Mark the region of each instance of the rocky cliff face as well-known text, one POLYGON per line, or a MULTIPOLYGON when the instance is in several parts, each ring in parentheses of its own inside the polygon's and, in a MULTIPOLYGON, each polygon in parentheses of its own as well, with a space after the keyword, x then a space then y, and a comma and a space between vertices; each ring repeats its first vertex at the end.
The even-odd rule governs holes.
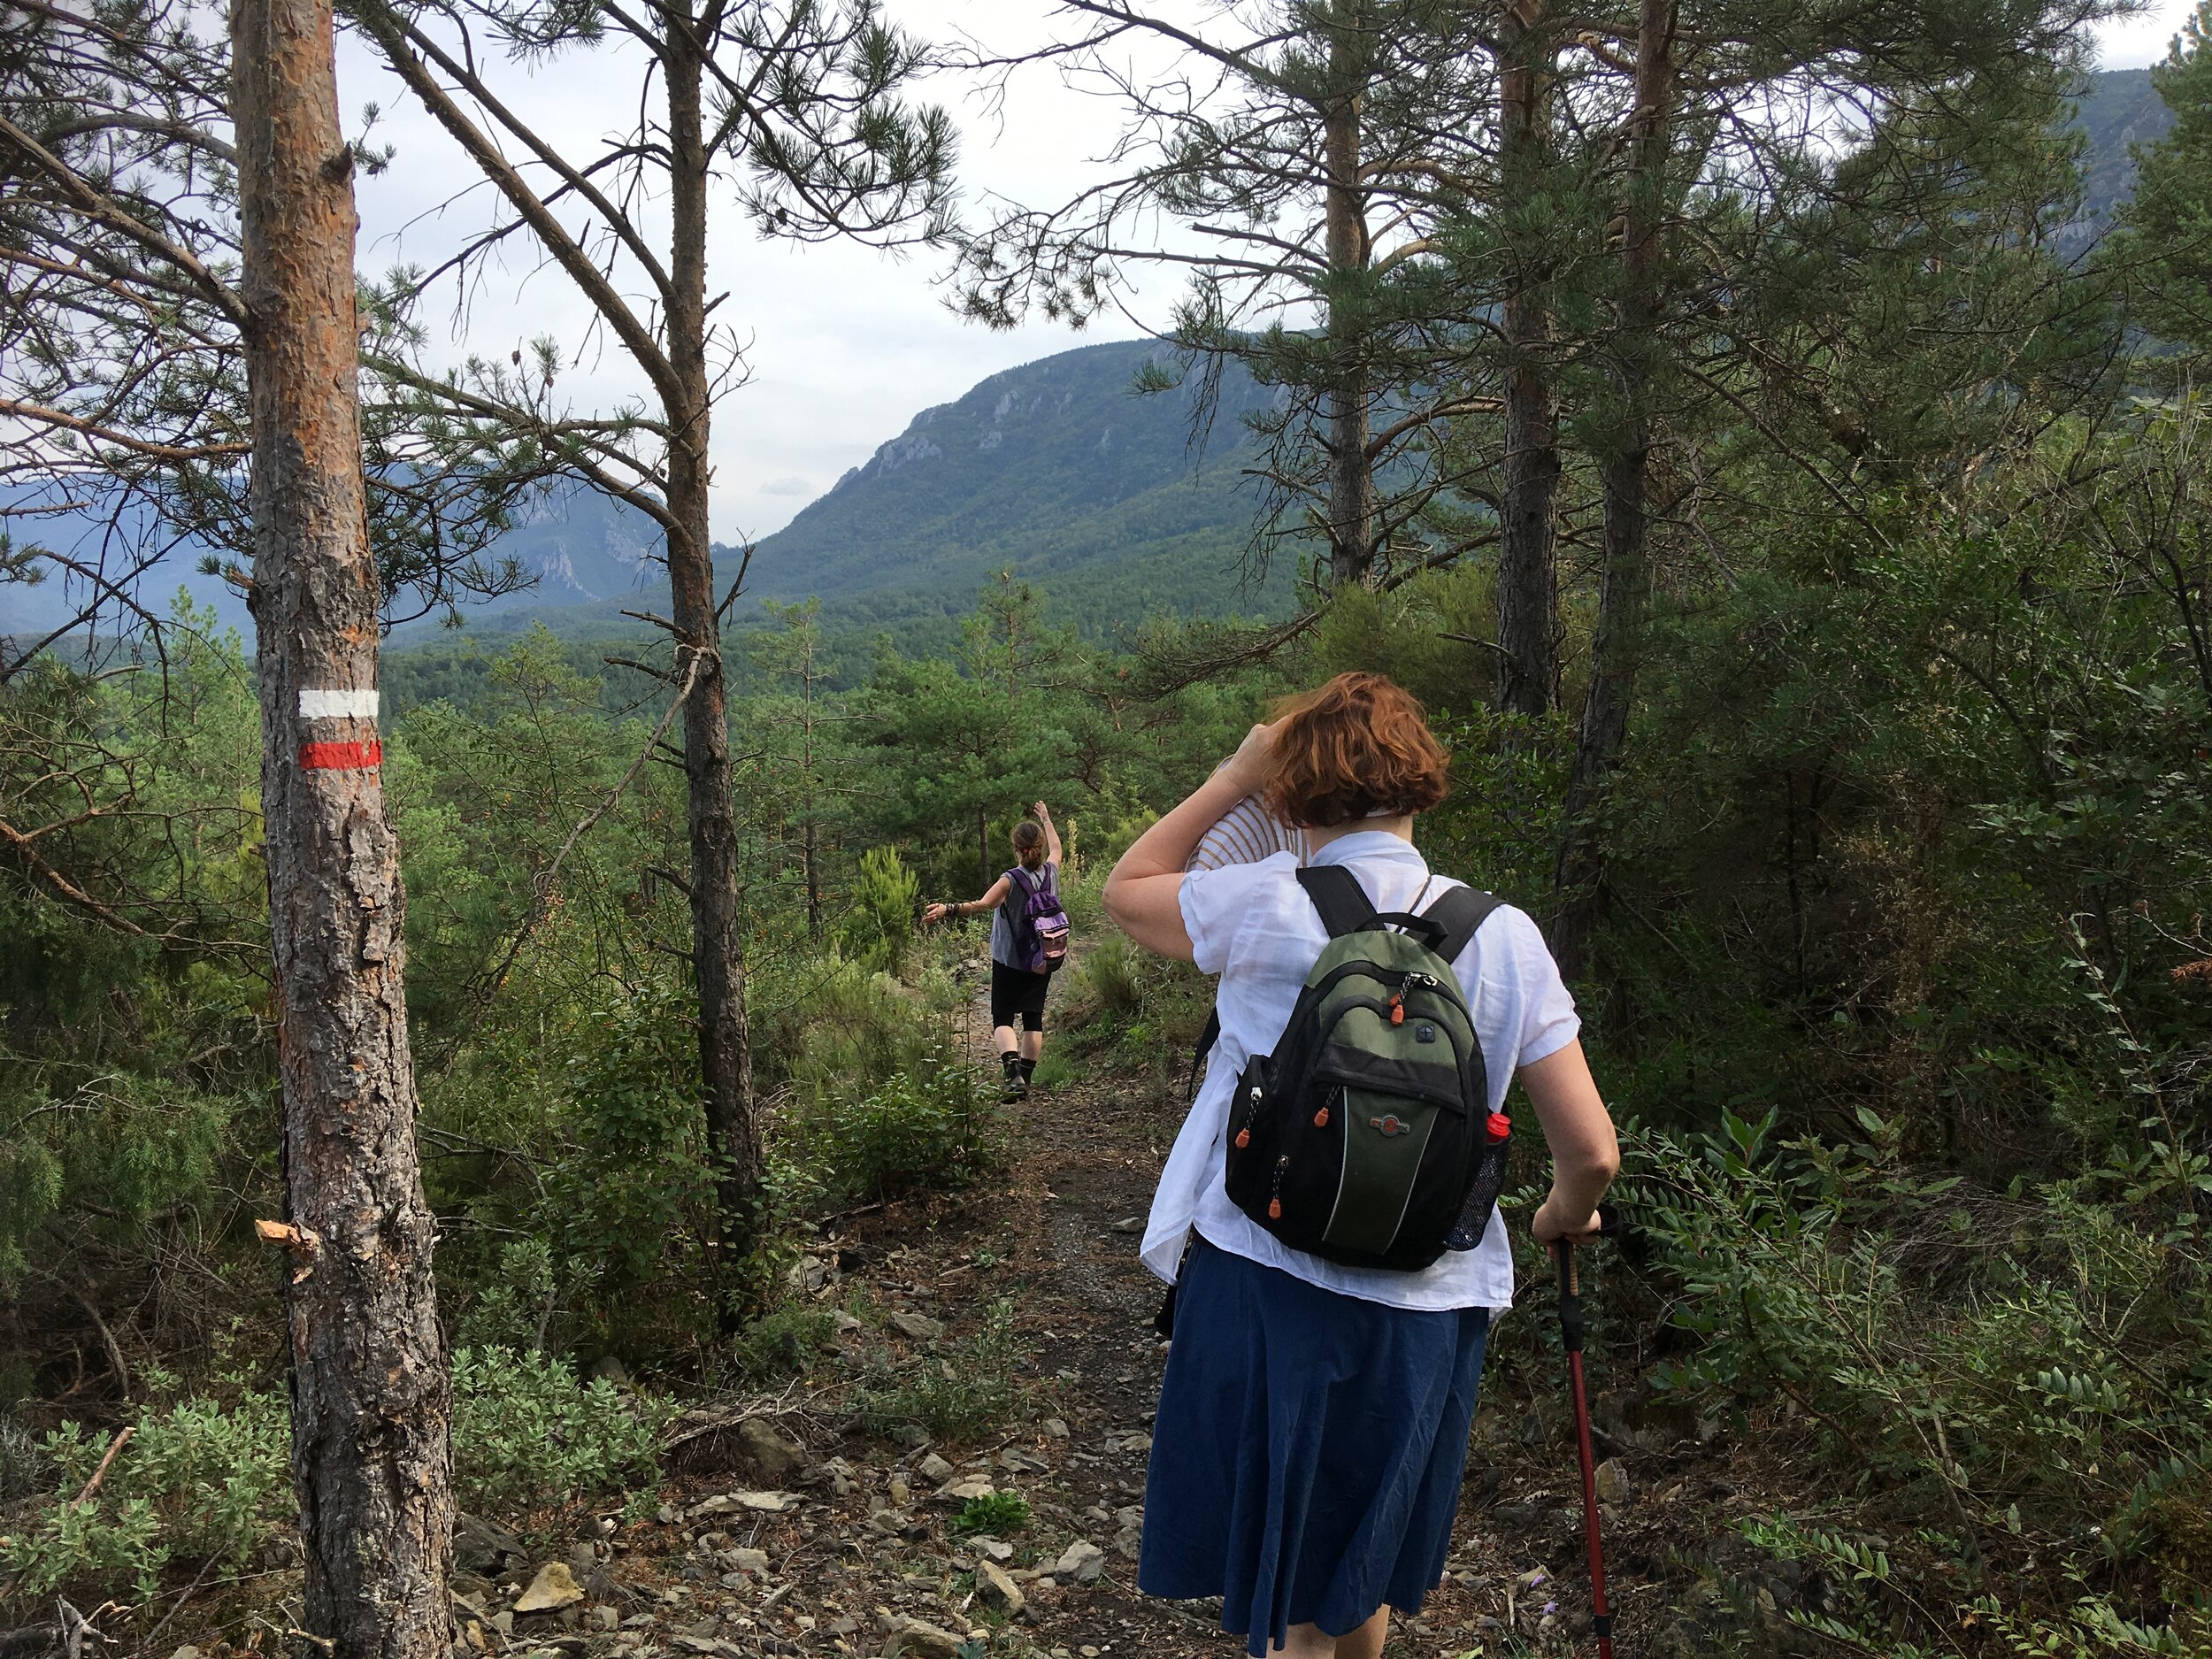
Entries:
POLYGON ((762 540, 754 564, 755 590, 774 598, 818 594, 836 609, 858 608, 881 618, 965 609, 982 583, 1001 569, 1043 580, 1057 593, 1108 580, 1107 571, 1123 569, 1129 594, 1182 592, 1205 609, 1240 609, 1233 567, 1256 506, 1241 476, 1252 456, 1244 416, 1268 405, 1269 395, 1240 373, 1227 375, 1209 422, 1192 388, 1139 396, 1133 381, 1161 348, 1139 341, 1079 349, 988 377, 955 402, 926 410, 780 532, 762 540))
POLYGON ((949 469, 975 478, 1067 452, 1110 456, 1134 444, 1142 456, 1121 481, 1133 491, 1164 482, 1166 466, 1202 466, 1205 452, 1239 447, 1247 436, 1240 417, 1268 402, 1266 396, 1241 373, 1229 377, 1210 431, 1194 432, 1194 396, 1191 390, 1138 396, 1131 386, 1141 366, 1163 356, 1162 348, 1141 341, 1079 349, 988 377, 956 402, 921 411, 901 435, 882 444, 866 464, 849 471, 810 513, 850 491, 918 466, 943 462, 949 469), (964 457, 997 457, 979 472, 960 465, 964 457))

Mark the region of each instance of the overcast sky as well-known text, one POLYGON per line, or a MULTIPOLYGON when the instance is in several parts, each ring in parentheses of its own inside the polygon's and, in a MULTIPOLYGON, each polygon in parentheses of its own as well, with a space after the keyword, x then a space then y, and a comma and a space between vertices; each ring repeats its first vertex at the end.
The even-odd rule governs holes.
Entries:
MULTIPOLYGON (((924 250, 902 257, 849 246, 781 244, 758 238, 730 204, 721 209, 710 250, 710 294, 730 292, 718 313, 743 339, 750 380, 722 398, 714 414, 715 534, 726 541, 771 533, 926 407, 955 399, 985 375, 1093 340, 1133 338, 1164 319, 1175 287, 1161 279, 1133 295, 1134 317, 1106 316, 1083 334, 1041 324, 998 334, 960 320, 943 305, 941 256, 924 250)), ((439 211, 471 181, 468 164, 367 53, 342 48, 341 94, 350 114, 373 100, 385 111, 376 135, 399 150, 389 171, 358 181, 363 227, 358 257, 365 275, 400 262, 432 265, 486 220, 491 204, 482 188, 439 211)), ((1112 105, 1032 70, 994 110, 948 79, 924 89, 948 108, 961 131, 960 185, 969 201, 995 195, 1036 205, 1057 202, 1093 178, 1118 127, 1112 105)), ((484 273, 465 320, 467 345, 498 355, 545 333, 582 357, 563 385, 579 409, 607 406, 640 385, 618 351, 588 351, 589 313, 558 273, 538 270, 519 249, 508 265, 484 273)), ((502 93, 577 153, 634 117, 637 77, 605 48, 509 74, 502 93)), ((1043 28, 1048 0, 889 0, 889 15, 913 31, 940 41, 964 30, 1002 50, 1036 40, 1043 28)), ((2105 28, 2100 41, 2106 67, 2138 66, 2160 58, 2193 0, 2156 0, 2142 16, 2105 28)), ((440 330, 455 321, 449 303, 425 319, 440 330)))

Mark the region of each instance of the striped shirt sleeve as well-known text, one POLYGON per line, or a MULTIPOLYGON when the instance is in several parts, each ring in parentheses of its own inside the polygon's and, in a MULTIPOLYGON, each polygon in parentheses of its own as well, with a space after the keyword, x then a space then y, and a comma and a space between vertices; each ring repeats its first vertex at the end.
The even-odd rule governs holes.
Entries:
POLYGON ((1259 862, 1279 852, 1301 850, 1302 839, 1297 831, 1267 812, 1256 796, 1247 796, 1228 810, 1202 837, 1186 865, 1187 871, 1210 871, 1231 865, 1259 862))

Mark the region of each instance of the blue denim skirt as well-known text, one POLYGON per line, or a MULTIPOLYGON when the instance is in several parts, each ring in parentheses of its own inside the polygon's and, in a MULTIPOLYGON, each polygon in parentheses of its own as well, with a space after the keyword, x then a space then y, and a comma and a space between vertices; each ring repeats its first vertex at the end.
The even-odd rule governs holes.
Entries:
POLYGON ((1417 1312, 1332 1293, 1197 1240, 1183 1271, 1150 1455, 1138 1583, 1143 1592, 1168 1599, 1223 1598, 1222 1628, 1248 1637, 1248 1652, 1260 1656, 1294 1624, 1314 1624, 1330 1636, 1348 1633, 1386 1604, 1413 1614, 1443 1574, 1464 1468, 1489 1317, 1486 1310, 1417 1312))

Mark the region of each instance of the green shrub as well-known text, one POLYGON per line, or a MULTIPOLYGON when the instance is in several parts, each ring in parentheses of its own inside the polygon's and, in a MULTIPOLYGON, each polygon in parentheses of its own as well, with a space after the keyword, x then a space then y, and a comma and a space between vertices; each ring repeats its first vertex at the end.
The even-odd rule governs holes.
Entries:
POLYGON ((622 1492, 655 1482, 661 1435, 679 1409, 661 1397, 623 1392, 602 1379, 581 1382, 566 1360, 501 1348, 457 1349, 453 1361, 455 1485, 462 1504, 505 1510, 589 1494, 622 1492))
MULTIPOLYGON (((197 1091, 173 1078, 140 1078, 125 1073, 104 1078, 97 1087, 73 1088, 63 1100, 50 1096, 42 1087, 13 1088, 0 1084, 0 1279, 11 1279, 23 1268, 40 1227, 67 1213, 115 1237, 129 1237, 160 1209, 192 1202, 209 1191, 234 1116, 243 1115, 237 1101, 197 1091)), ((0 1054, 0 1073, 11 1083, 41 1081, 35 1068, 0 1054)))
POLYGON ((978 1440, 1010 1417, 1019 1400, 1019 1387, 1015 1373, 1027 1353, 1013 1329, 1012 1302, 1002 1299, 986 1308, 983 1329, 942 1353, 900 1366, 887 1352, 879 1351, 868 1359, 854 1400, 864 1425, 871 1433, 887 1434, 904 1426, 919 1426, 936 1437, 957 1440, 978 1440))
POLYGON ((1810 1137, 1770 1146, 1774 1113, 1755 1123, 1730 1114, 1719 1136, 1635 1138, 1644 1224, 1677 1290, 1675 1322, 1694 1340, 1689 1354, 1655 1374, 1663 1390, 1754 1409, 1762 1400, 1793 1402, 1812 1442, 1802 1455, 1831 1462, 1838 1478, 1826 1508, 1754 1523, 1755 1542, 1838 1572, 1843 1539, 1881 1556, 1847 1573, 1848 1644, 1901 1657, 1963 1622, 2034 1652, 2191 1651, 2179 1632, 2200 1608, 2212 1533, 2212 1284, 2187 1194, 2129 1164, 1999 1194, 1973 1192, 1958 1177, 1923 1175, 1901 1159, 1902 1129, 1862 1110, 1864 1141, 1838 1145, 1810 1137), (2056 1579, 2038 1561, 2065 1563, 2056 1579))
POLYGON ((780 1307, 749 1322, 733 1342, 733 1360, 749 1378, 761 1379, 782 1372, 805 1373, 835 1341, 837 1326, 834 1314, 819 1309, 794 1303, 780 1307))
POLYGON ((472 1348, 498 1347, 524 1349, 543 1345, 549 1315, 557 1302, 557 1285, 551 1248, 547 1240, 534 1238, 508 1242, 498 1248, 496 1276, 480 1287, 458 1320, 461 1343, 472 1348))
POLYGON ((91 1501, 74 1502, 113 1441, 68 1422, 44 1440, 44 1460, 53 1475, 51 1502, 0 1549, 0 1568, 12 1578, 14 1595, 36 1599, 80 1583, 110 1594, 116 1581, 128 1579, 142 1601, 153 1597, 171 1561, 241 1566, 296 1513, 289 1481, 289 1427, 287 1403, 278 1394, 249 1393, 228 1409, 207 1400, 188 1400, 141 1417, 91 1501))
POLYGON ((994 1096, 982 1087, 974 1066, 933 1050, 914 1066, 864 1092, 832 1093, 802 1115, 799 1125, 806 1144, 831 1187, 850 1197, 869 1201, 922 1187, 941 1190, 967 1185, 996 1164, 1001 1157, 998 1110, 994 1096))
POLYGON ((967 1500, 954 1520, 954 1531, 965 1536, 986 1535, 1004 1538, 1026 1529, 1032 1518, 1031 1504, 1018 1492, 999 1491, 967 1500))
POLYGON ((12 1417, 0 1412, 0 1504, 11 1503, 43 1489, 50 1475, 51 1463, 38 1438, 12 1417))
POLYGON ((1139 949, 1125 936, 1116 931, 1101 938, 1086 951, 1076 965, 1071 989, 1074 995, 1087 1004, 1118 1020, 1134 1019, 1143 1007, 1148 964, 1139 949))
POLYGON ((763 1039, 769 1067, 789 1079, 802 1102, 817 1102, 829 1094, 867 1089, 922 1064, 950 1039, 950 1013, 959 1006, 959 994, 945 976, 933 976, 924 988, 910 987, 865 964, 833 954, 789 968, 780 988, 786 994, 763 1018, 763 1039))
MULTIPOLYGON (((74 1502, 112 1441, 70 1422, 46 1437, 37 1461, 50 1497, 0 1545, 0 1571, 14 1598, 35 1600, 78 1586, 96 1599, 127 1580, 141 1601, 151 1600, 172 1566, 239 1568, 296 1524, 288 1402, 275 1392, 245 1392, 231 1406, 196 1397, 141 1416, 91 1501, 74 1502)), ((504 1509, 653 1484, 660 1437, 676 1409, 659 1398, 624 1394, 604 1381, 580 1382, 566 1362, 501 1348, 462 1349, 454 1355, 454 1441, 456 1492, 464 1506, 504 1509)))
MULTIPOLYGON (((567 1071, 561 1154, 546 1174, 541 1216, 550 1227, 555 1272, 574 1305, 565 1311, 601 1345, 618 1349, 656 1346, 704 1327, 705 1240, 712 1232, 713 1179, 704 1139, 693 1010, 687 999, 663 987, 648 987, 603 1010, 567 1071)), ((543 1314, 523 1309, 520 1317, 542 1319, 543 1314)))
POLYGON ((1107 1050, 1117 1064, 1148 1072, 1157 1078, 1181 1077, 1211 1005, 1211 983, 1191 965, 1147 953, 1117 932, 1107 932, 1087 946, 1071 971, 1059 1022, 1078 1051, 1107 1050))

